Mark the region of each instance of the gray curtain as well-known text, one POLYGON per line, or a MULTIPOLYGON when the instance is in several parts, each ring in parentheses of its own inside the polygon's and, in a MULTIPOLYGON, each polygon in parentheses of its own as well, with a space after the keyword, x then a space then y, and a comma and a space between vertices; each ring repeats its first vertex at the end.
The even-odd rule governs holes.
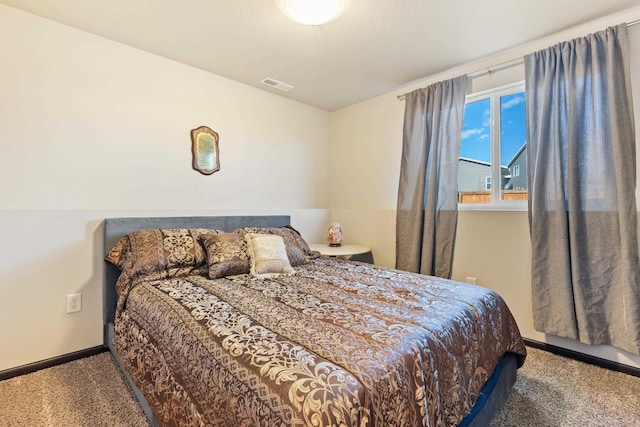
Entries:
POLYGON ((640 291, 635 193, 636 173, 634 122, 630 87, 627 30, 625 24, 591 35, 554 46, 525 57, 529 192, 529 213, 532 244, 532 280, 534 325, 537 330, 595 345, 610 345, 635 353, 640 353, 640 291))
POLYGON ((457 173, 467 81, 467 76, 462 76, 405 94, 405 110, 402 153, 397 212, 396 237, 396 268, 409 271, 450 278, 457 220, 457 173))

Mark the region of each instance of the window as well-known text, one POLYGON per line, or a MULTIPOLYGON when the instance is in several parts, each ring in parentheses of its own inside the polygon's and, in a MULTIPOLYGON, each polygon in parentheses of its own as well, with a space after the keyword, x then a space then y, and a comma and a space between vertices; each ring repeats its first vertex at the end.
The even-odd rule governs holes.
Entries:
POLYGON ((524 82, 474 94, 468 95, 465 106, 463 127, 459 160, 458 187, 459 205, 481 205, 497 207, 523 207, 523 201, 528 200, 526 164, 526 155, 525 99, 524 82))

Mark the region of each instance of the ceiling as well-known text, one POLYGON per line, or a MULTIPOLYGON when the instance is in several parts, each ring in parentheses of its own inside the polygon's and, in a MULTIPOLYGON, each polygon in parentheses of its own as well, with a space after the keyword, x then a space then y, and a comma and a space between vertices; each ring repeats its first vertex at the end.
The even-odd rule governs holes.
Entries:
POLYGON ((319 26, 306 26, 288 20, 272 0, 0 0, 4 4, 256 87, 330 111, 338 109, 394 90, 413 81, 604 16, 637 6, 637 0, 348 0, 344 14, 335 21, 319 26), (282 92, 259 83, 266 76, 294 86, 290 92, 282 92))

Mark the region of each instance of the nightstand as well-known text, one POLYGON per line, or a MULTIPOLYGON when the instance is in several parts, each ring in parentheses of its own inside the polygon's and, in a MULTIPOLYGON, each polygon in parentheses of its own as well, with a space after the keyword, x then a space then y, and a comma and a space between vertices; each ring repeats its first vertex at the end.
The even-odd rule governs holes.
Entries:
POLYGON ((346 244, 336 247, 325 244, 308 244, 311 250, 320 252, 323 255, 332 257, 336 257, 373 264, 373 257, 370 246, 357 244, 346 244))

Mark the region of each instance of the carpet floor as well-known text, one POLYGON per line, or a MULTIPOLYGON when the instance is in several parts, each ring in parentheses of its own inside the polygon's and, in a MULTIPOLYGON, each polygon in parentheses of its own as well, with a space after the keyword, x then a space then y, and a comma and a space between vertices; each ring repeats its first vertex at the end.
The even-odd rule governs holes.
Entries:
MULTIPOLYGON (((640 378, 599 368, 528 347, 529 356, 519 372, 515 386, 503 406, 494 416, 491 427, 507 426, 520 427, 620 426, 640 427, 640 378)), ((148 423, 134 396, 119 371, 110 353, 101 354, 0 382, 0 426, 39 426, 44 427, 107 426, 148 427, 148 423)))
POLYGON ((150 426, 132 391, 121 374, 114 359, 108 351, 97 355, 77 360, 22 376, 0 381, 0 427, 87 427, 91 426, 138 427, 150 426))
POLYGON ((491 426, 536 427, 543 426, 574 427, 594 426, 601 427, 640 427, 640 378, 602 368, 552 354, 548 352, 527 347, 528 356, 523 366, 518 372, 518 377, 513 389, 501 409, 494 415, 491 426))

